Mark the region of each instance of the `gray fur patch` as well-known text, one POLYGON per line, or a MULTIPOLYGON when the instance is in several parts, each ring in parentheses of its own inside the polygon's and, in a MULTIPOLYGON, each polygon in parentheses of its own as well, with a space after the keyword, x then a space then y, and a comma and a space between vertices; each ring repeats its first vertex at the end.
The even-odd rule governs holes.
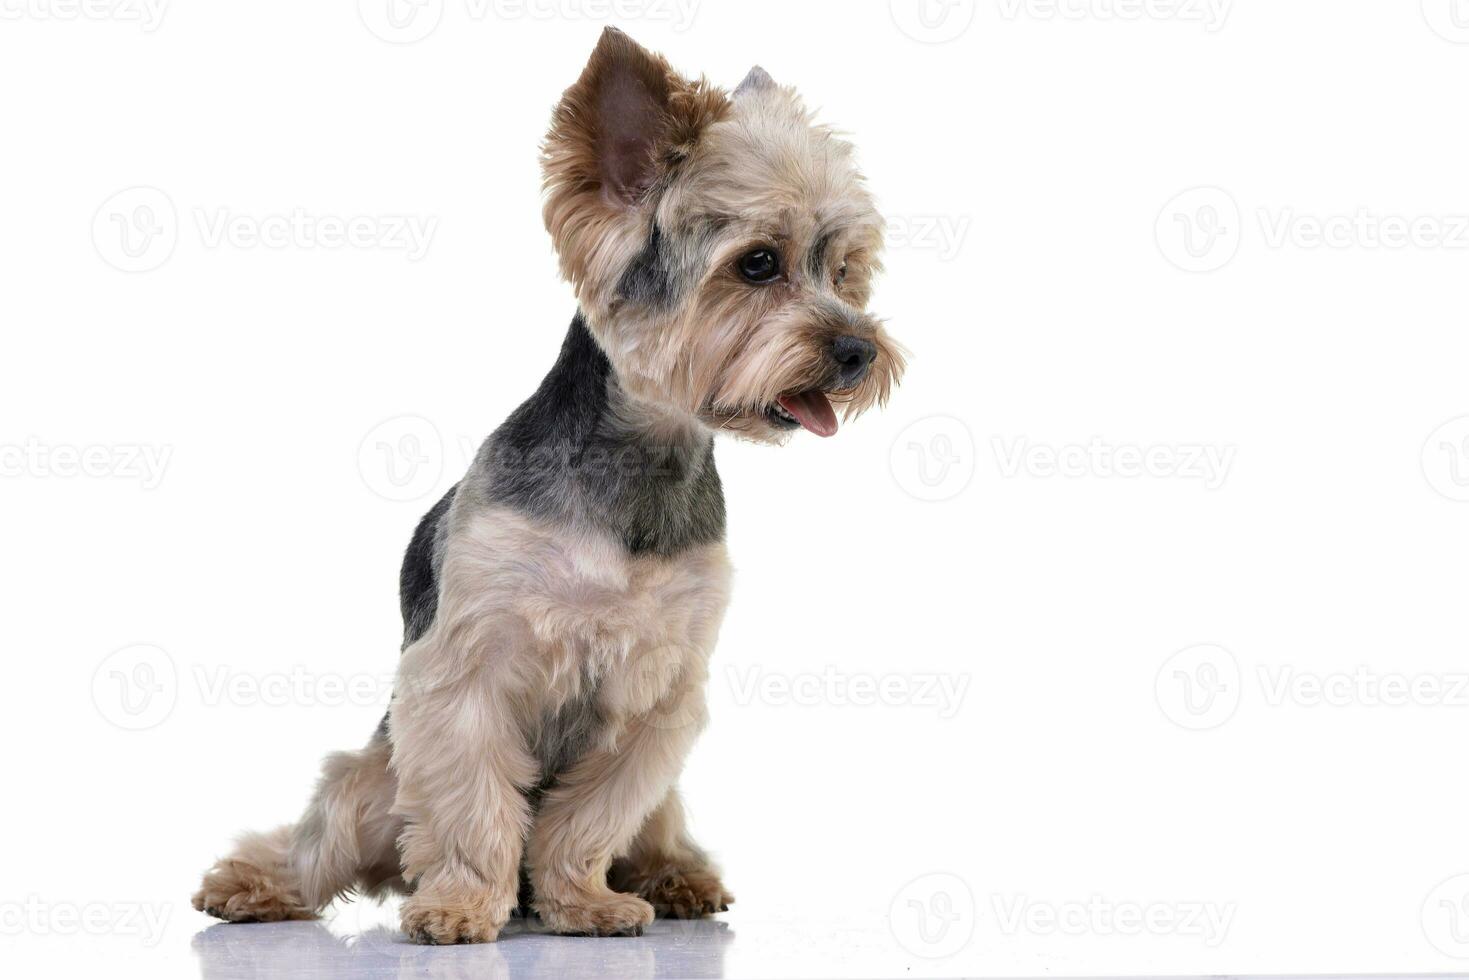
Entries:
POLYGON ((556 711, 544 715, 541 723, 532 740, 532 751, 540 764, 542 776, 539 788, 543 790, 553 785, 558 777, 583 757, 596 742, 605 724, 598 703, 598 684, 587 684, 577 697, 561 705, 556 711))
POLYGON ((659 308, 665 308, 673 304, 677 294, 665 242, 659 227, 655 222, 643 248, 625 270, 618 284, 618 295, 636 304, 659 308))
POLYGON ((458 486, 451 488, 420 521, 405 553, 400 572, 400 607, 404 625, 403 648, 422 636, 432 624, 437 608, 439 568, 447 532, 446 517, 458 486))
POLYGON ((812 245, 808 255, 808 267, 811 277, 818 281, 825 279, 827 273, 826 264, 827 260, 826 255, 829 248, 832 236, 830 233, 824 233, 818 237, 812 245))
POLYGON ((632 553, 676 554, 685 549, 721 540, 726 526, 722 488, 714 462, 712 435, 696 430, 673 445, 642 430, 608 363, 579 314, 572 325, 557 362, 538 390, 482 446, 453 506, 456 514, 476 503, 505 505, 543 519, 604 529, 616 534, 632 553))

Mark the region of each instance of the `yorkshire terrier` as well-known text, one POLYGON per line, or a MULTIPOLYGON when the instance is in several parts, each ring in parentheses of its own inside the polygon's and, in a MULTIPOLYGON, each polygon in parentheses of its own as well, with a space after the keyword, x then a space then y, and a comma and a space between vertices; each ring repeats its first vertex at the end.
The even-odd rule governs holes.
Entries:
POLYGON ((687 834, 675 780, 707 717, 703 687, 729 590, 723 495, 713 456, 713 435, 724 432, 778 445, 800 428, 826 438, 838 431, 837 407, 849 418, 886 399, 903 370, 903 353, 866 309, 884 227, 846 143, 758 66, 731 92, 683 76, 618 30, 606 29, 579 79, 563 94, 542 147, 545 225, 580 305, 556 362, 537 390, 484 442, 466 475, 422 518, 400 570, 405 640, 391 707, 365 749, 329 755, 313 799, 299 823, 245 837, 205 875, 193 906, 229 922, 311 918, 340 896, 403 891, 402 927, 411 940, 427 943, 493 942, 513 912, 533 910, 552 932, 636 936, 658 915, 688 919, 724 910, 732 899, 710 857, 687 834))

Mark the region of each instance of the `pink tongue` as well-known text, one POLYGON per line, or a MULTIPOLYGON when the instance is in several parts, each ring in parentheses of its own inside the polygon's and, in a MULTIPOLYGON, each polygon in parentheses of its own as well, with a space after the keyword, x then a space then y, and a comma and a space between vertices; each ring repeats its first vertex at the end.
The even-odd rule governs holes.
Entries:
POLYGON ((797 420, 806 429, 822 437, 830 437, 838 431, 838 422, 830 403, 824 394, 819 391, 809 391, 799 394, 783 395, 778 398, 779 404, 797 420))

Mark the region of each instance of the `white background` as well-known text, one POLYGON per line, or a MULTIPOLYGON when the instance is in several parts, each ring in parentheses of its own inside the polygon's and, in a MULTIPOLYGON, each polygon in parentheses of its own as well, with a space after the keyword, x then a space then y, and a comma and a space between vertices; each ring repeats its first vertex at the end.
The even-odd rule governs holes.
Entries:
POLYGON ((738 584, 712 672, 713 720, 683 778, 698 836, 719 855, 737 897, 724 964, 730 975, 1327 972, 1461 970, 1469 960, 1469 877, 1466 815, 1469 336, 1466 321, 1469 4, 1459 0, 1215 0, 984 0, 802 3, 626 1, 621 9, 433 3, 396 35, 376 3, 168 3, 154 22, 105 0, 75 16, 65 0, 0 0, 4 381, 0 388, 0 581, 6 642, 6 793, 0 943, 21 976, 59 959, 93 972, 187 976, 204 918, 186 905, 199 873, 237 831, 294 820, 326 751, 361 745, 381 716, 398 649, 397 565, 415 522, 549 366, 574 308, 540 225, 536 149, 552 106, 610 20, 691 72, 731 86, 757 61, 851 135, 894 233, 874 307, 914 357, 892 405, 826 441, 720 446, 738 584), (298 231, 259 245, 294 215, 303 223, 363 218, 364 244, 331 247, 298 231), (395 215, 430 231, 415 252, 393 234, 395 215), (1222 934, 1188 922, 1194 908, 1228 918, 1222 934), (66 908, 98 916, 94 929, 66 928, 66 908), (1108 913, 1154 920, 1137 935, 1108 913))

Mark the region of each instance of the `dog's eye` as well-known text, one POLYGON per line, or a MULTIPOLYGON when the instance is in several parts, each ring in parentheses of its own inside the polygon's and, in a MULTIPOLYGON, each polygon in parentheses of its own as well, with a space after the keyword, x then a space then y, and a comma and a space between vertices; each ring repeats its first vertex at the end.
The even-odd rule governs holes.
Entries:
POLYGON ((844 282, 847 276, 847 266, 844 262, 837 271, 834 277, 834 283, 839 286, 844 282))
POLYGON ((779 258, 775 251, 767 248, 762 248, 748 252, 739 259, 738 268, 741 275, 748 281, 758 283, 769 282, 778 276, 780 271, 779 258))

